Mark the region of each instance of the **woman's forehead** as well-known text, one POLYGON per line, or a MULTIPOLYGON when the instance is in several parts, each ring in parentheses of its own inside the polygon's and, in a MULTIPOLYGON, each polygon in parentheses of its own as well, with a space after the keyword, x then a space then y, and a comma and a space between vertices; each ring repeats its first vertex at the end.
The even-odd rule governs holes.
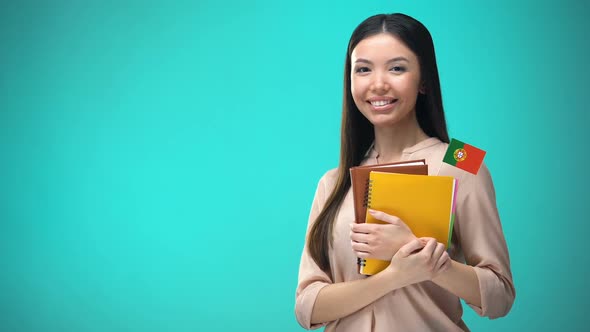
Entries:
POLYGON ((388 61, 395 58, 405 58, 409 61, 415 60, 416 56, 399 38, 387 33, 383 33, 371 36, 370 36, 360 41, 355 47, 351 53, 351 59, 353 62, 359 59, 368 60, 372 62, 376 62, 380 60, 388 61))

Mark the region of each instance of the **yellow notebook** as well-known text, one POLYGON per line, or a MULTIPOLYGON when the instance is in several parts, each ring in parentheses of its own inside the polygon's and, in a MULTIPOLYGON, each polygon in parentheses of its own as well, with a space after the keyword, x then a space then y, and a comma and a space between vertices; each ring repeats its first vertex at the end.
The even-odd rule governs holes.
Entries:
MULTIPOLYGON (((433 237, 448 247, 451 239, 454 219, 454 209, 457 183, 455 178, 448 176, 436 176, 401 174, 370 171, 367 208, 384 212, 399 217, 412 231, 418 237, 433 237)), ((360 273, 366 275, 373 275, 384 270, 391 262, 374 259, 362 260, 360 273)), ((374 218, 367 211, 366 216, 366 223, 384 223, 374 218)))

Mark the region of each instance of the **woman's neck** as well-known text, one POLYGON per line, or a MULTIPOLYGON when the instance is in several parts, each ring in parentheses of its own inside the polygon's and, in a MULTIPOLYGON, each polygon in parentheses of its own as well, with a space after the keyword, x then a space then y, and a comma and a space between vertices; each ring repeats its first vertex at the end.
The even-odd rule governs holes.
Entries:
POLYGON ((401 161, 403 150, 413 146, 430 137, 428 137, 416 122, 412 124, 401 124, 391 127, 375 127, 374 130, 375 135, 374 148, 377 154, 377 160, 379 164, 401 161))

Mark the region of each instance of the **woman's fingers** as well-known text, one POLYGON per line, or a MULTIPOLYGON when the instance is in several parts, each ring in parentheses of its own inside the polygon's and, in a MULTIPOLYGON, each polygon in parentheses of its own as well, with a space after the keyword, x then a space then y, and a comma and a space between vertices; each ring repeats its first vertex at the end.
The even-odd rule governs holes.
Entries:
POLYGON ((445 246, 441 243, 437 243, 434 250, 433 255, 432 257, 435 262, 437 262, 441 256, 445 251, 445 246))
POLYGON ((409 242, 400 248, 398 252, 394 255, 400 257, 406 257, 413 253, 414 251, 422 249, 424 246, 420 240, 416 239, 409 242))
POLYGON ((427 260, 430 260, 432 258, 434 251, 436 248, 437 241, 435 239, 431 238, 429 238, 426 242, 423 249, 420 252, 421 255, 427 258, 427 260))
POLYGON ((446 271, 450 265, 451 260, 447 252, 445 251, 439 258, 436 264, 435 269, 436 273, 438 273, 446 271))
POLYGON ((351 231, 350 236, 351 240, 356 242, 369 243, 372 235, 363 233, 358 233, 351 231))
POLYGON ((401 221, 398 217, 390 215, 384 212, 369 209, 368 211, 375 219, 383 221, 392 224, 396 225, 400 225, 401 221))
POLYGON ((444 262, 438 269, 437 273, 442 273, 446 271, 451 267, 452 261, 450 258, 445 260, 444 261, 444 262))
POLYGON ((372 232, 377 225, 378 224, 362 223, 353 223, 349 226, 351 226, 351 231, 354 233, 363 233, 368 234, 372 232))
POLYGON ((371 251, 371 249, 369 245, 368 244, 359 242, 351 241, 351 246, 354 252, 363 252, 370 253, 371 251))
POLYGON ((425 245, 427 244, 429 240, 437 240, 431 237, 419 237, 421 238, 417 238, 425 245))
POLYGON ((355 252, 355 255, 359 258, 366 259, 370 257, 370 254, 366 252, 355 252))

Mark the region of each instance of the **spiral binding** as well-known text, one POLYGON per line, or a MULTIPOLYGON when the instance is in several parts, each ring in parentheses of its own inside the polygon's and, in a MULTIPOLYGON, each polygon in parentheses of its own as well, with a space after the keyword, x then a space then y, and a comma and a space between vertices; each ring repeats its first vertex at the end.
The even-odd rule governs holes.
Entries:
MULTIPOLYGON (((367 208, 367 207, 370 208, 371 202, 371 195, 373 183, 373 180, 368 179, 367 181, 364 199, 363 202, 363 206, 367 208)), ((357 264, 362 267, 367 265, 366 264, 366 260, 361 258, 357 258, 357 264)))
POLYGON ((365 196, 365 206, 369 208, 371 207, 371 192, 373 188, 373 180, 369 180, 369 182, 367 185, 367 190, 365 196))
POLYGON ((373 180, 368 179, 367 181, 365 193, 363 201, 363 206, 366 207, 370 207, 371 199, 371 192, 373 180))

